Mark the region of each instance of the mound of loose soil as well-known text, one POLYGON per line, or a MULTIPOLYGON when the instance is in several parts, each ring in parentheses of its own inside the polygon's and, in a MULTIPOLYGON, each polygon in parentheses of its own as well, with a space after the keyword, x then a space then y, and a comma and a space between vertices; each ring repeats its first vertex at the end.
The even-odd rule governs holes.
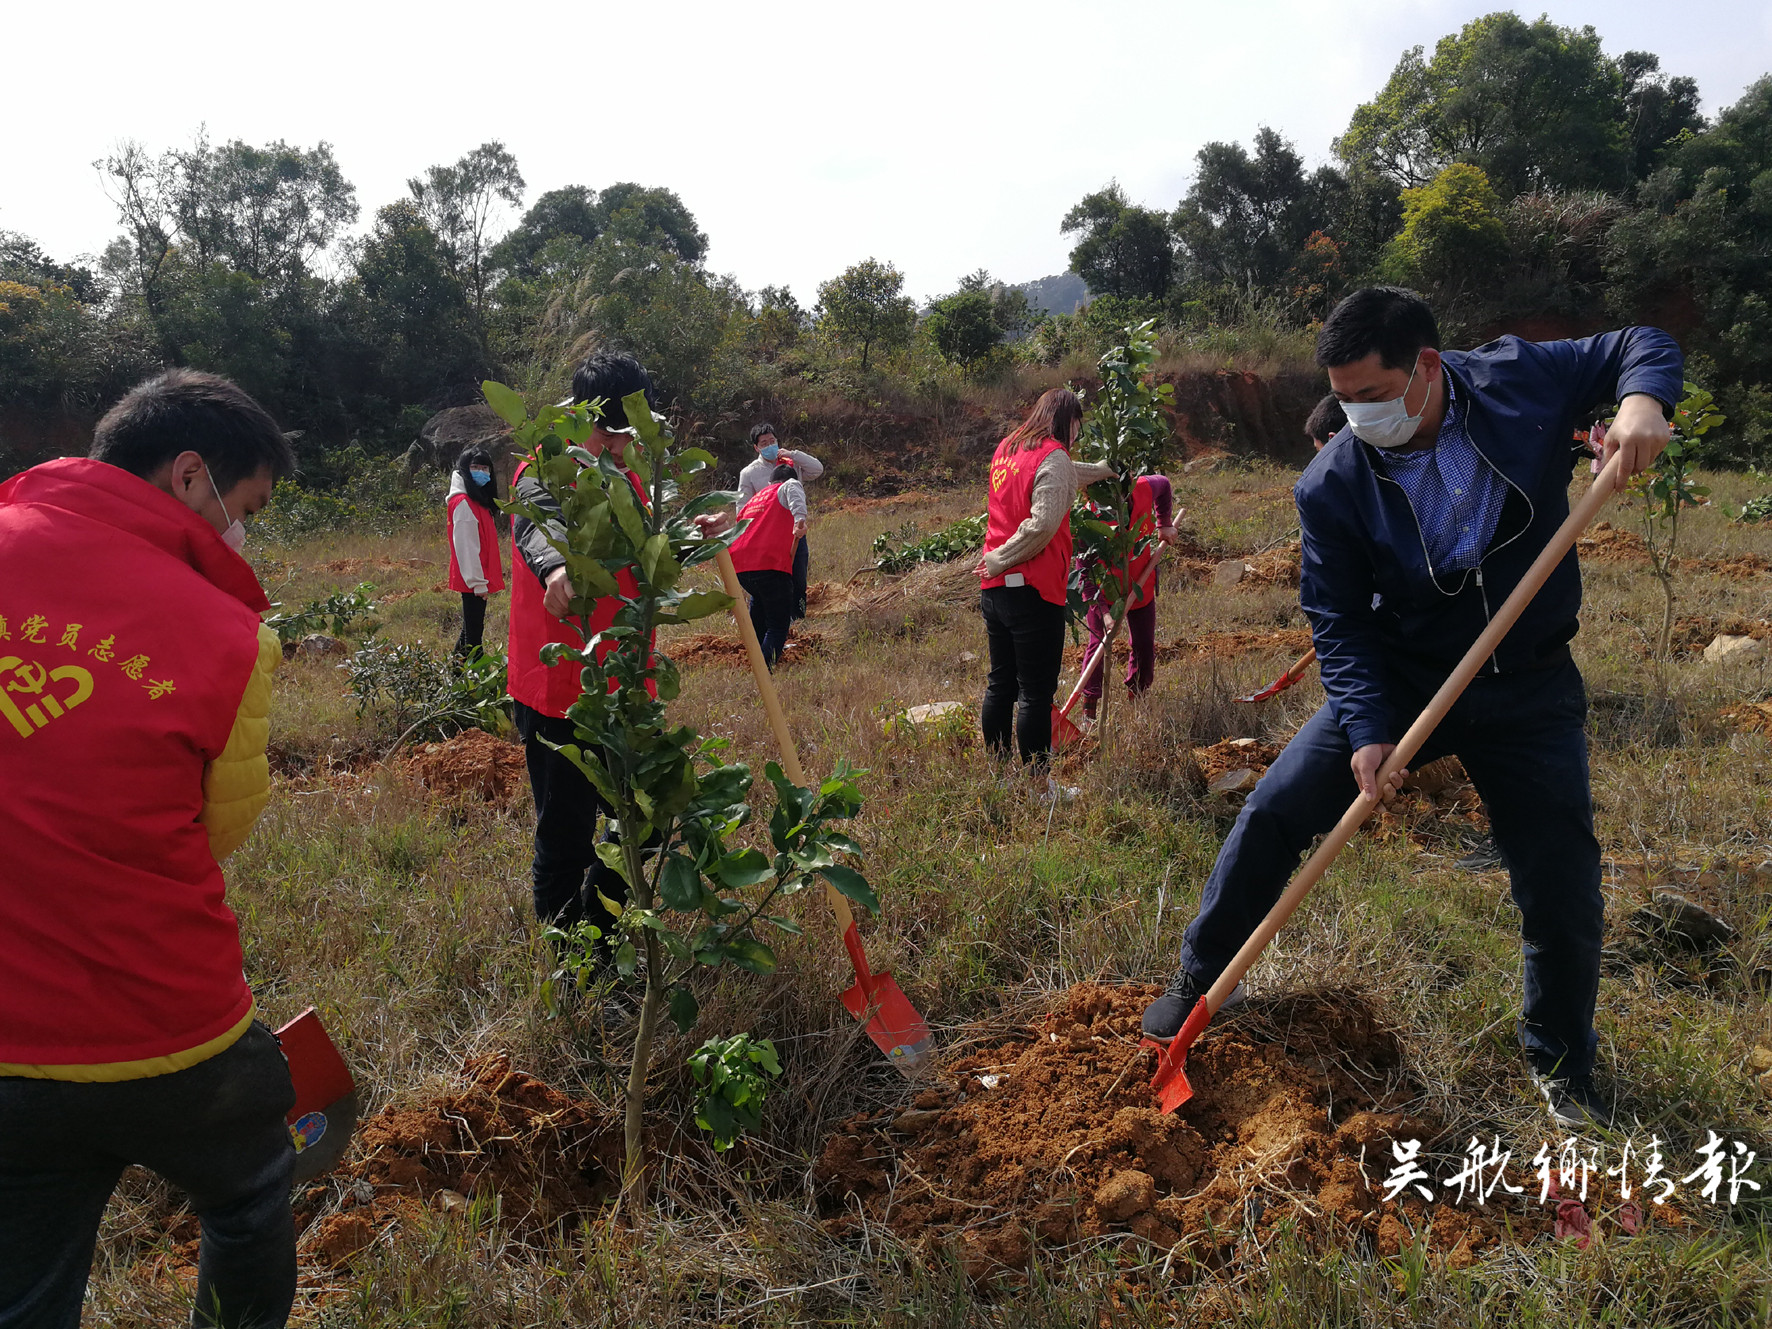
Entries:
MULTIPOLYGON (((749 668, 746 647, 734 633, 702 632, 675 638, 665 644, 665 650, 671 660, 679 666, 712 664, 741 668, 749 668)), ((788 641, 779 662, 796 663, 822 653, 826 642, 820 632, 798 631, 788 641)))
POLYGON ((472 729, 441 742, 428 743, 398 763, 400 769, 433 793, 451 797, 474 797, 505 804, 519 797, 526 788, 525 751, 520 745, 502 740, 482 730, 472 729))
MULTIPOLYGON (((1614 527, 1609 521, 1601 521, 1594 524, 1576 543, 1581 558, 1597 562, 1648 563, 1648 552, 1641 534, 1614 527)), ((1679 554, 1673 570, 1711 574, 1734 580, 1747 579, 1772 570, 1772 562, 1756 554, 1740 554, 1719 558, 1679 554)))
POLYGON ((594 1211, 620 1188, 622 1138, 619 1120, 592 1103, 577 1100, 514 1068, 504 1054, 469 1060, 461 1087, 415 1108, 385 1110, 362 1126, 344 1171, 346 1207, 318 1221, 302 1239, 303 1256, 322 1264, 338 1265, 424 1207, 448 1208, 476 1195, 498 1195, 505 1221, 526 1232, 594 1211))
MULTIPOLYGON (((904 1239, 953 1240, 973 1276, 1026 1265, 1034 1247, 1127 1232, 1161 1248, 1188 1240, 1199 1256, 1216 1263, 1289 1217, 1307 1234, 1352 1228, 1372 1234, 1381 1253, 1392 1254, 1425 1228, 1431 1248, 1461 1260, 1501 1239, 1504 1228, 1491 1217, 1442 1205, 1431 1217, 1418 1199, 1383 1204, 1370 1179, 1389 1174, 1391 1140, 1434 1139, 1435 1125, 1400 1111, 1408 1096, 1398 1041, 1355 996, 1314 995, 1250 1005, 1201 1037, 1186 1065, 1195 1096, 1169 1117, 1157 1111, 1149 1086, 1156 1054, 1140 1045, 1139 1014, 1159 989, 1082 984, 1070 990, 1032 1032, 951 1064, 942 1087, 924 1092, 909 1111, 855 1117, 827 1142, 814 1172, 830 1228, 842 1234, 864 1222, 883 1223, 904 1239)), ((1548 1222, 1510 1215, 1516 1239, 1543 1229, 1548 1222)))
POLYGON ((1757 733, 1772 737, 1772 703, 1760 702, 1725 709, 1719 713, 1719 719, 1744 733, 1757 733))
POLYGON ((1194 748, 1193 752, 1202 773, 1208 783, 1233 770, 1247 769, 1259 776, 1264 773, 1281 752, 1281 745, 1246 738, 1224 739, 1207 747, 1194 748))
POLYGON ((1295 586, 1299 584, 1301 564, 1301 542, 1293 540, 1267 551, 1251 556, 1245 560, 1248 570, 1239 583, 1239 587, 1295 586))

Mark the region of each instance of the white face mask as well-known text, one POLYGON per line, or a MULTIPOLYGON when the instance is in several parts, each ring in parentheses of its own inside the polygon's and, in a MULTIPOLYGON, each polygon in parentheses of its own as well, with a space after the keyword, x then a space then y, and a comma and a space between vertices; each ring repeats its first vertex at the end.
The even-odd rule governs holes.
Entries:
POLYGON ((237 553, 242 551, 245 541, 245 531, 242 521, 232 518, 205 462, 205 471, 217 503, 223 513, 229 520, 229 524, 220 534, 223 541, 230 549, 237 553))
POLYGON ((1382 449, 1391 449, 1403 446, 1412 440, 1421 423, 1427 404, 1425 396, 1420 413, 1409 415, 1405 403, 1420 362, 1419 352, 1403 394, 1395 399, 1378 402, 1343 402, 1343 409, 1350 428, 1355 435, 1372 446, 1382 449))

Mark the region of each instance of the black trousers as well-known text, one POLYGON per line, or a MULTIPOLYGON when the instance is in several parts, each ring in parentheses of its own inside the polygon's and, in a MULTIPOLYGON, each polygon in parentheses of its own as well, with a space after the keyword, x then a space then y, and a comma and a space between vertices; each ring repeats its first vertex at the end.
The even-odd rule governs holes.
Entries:
POLYGON ((795 591, 793 574, 778 570, 760 569, 738 573, 738 580, 750 597, 750 617, 760 643, 766 663, 772 668, 784 650, 792 623, 795 591))
POLYGON ((989 672, 982 707, 982 731, 986 744, 1003 755, 1008 753, 1012 728, 1023 761, 1043 759, 1051 747, 1051 710, 1063 659, 1065 607, 1047 602, 1032 586, 987 588, 981 591, 981 611, 988 634, 989 672))
POLYGON ((463 592, 461 596, 463 621, 460 633, 453 649, 453 655, 463 657, 480 651, 483 643, 484 625, 488 599, 471 592, 463 592))
POLYGON ((809 569, 809 548, 806 538, 802 536, 796 546, 793 569, 794 595, 793 619, 806 618, 809 569))
MULTIPOLYGON (((583 919, 599 927, 605 937, 611 936, 617 919, 602 902, 601 895, 623 905, 628 897, 624 880, 597 857, 598 817, 611 817, 611 811, 581 771, 547 743, 579 743, 570 720, 547 716, 519 702, 514 704, 516 728, 525 745, 526 763, 537 815, 532 872, 533 903, 538 919, 568 929, 583 919)), ((611 819, 603 838, 611 843, 619 841, 619 827, 611 819)))
POLYGON ((106 1084, 0 1077, 0 1325, 7 1329, 77 1329, 103 1211, 126 1166, 141 1163, 188 1193, 203 1225, 192 1324, 277 1329, 286 1323, 296 1288, 295 1236, 290 1202, 295 1156, 285 1118, 295 1100, 288 1065, 272 1032, 255 1022, 231 1047, 207 1060, 177 1073, 106 1084))

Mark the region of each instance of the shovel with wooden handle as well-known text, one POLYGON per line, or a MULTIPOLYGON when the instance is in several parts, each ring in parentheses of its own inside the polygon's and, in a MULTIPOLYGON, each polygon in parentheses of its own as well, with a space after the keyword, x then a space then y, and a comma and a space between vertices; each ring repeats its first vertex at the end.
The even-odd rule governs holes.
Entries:
MULTIPOLYGON (((1361 793, 1305 863, 1263 921, 1196 1004, 1177 1035, 1166 1045, 1146 1039, 1162 1053, 1152 1085, 1164 1114, 1172 1112, 1193 1095, 1185 1071, 1186 1054, 1241 979, 1357 831, 1381 804, 1361 793)), ((1378 789, 1407 766, 1495 650, 1531 600, 1613 492, 1622 455, 1615 455, 1536 559, 1482 633, 1388 757, 1377 776, 1378 789)))
MULTIPOLYGON (((1051 739, 1053 747, 1061 747, 1083 738, 1082 730, 1069 718, 1069 714, 1098 668, 1105 668, 1114 641, 1130 610, 1123 607, 1120 614, 1112 620, 1108 632, 1087 659, 1077 682, 1062 707, 1053 706, 1051 725, 1051 739)), ((1148 567, 1138 581, 1135 594, 1127 598, 1128 607, 1139 596, 1155 576, 1165 547, 1160 546, 1148 567)))
POLYGON ((1256 703, 1269 699, 1299 682, 1316 658, 1316 651, 1314 645, 1278 679, 1254 693, 1233 699, 1239 703, 1256 703))
MULTIPOLYGON (((868 1034, 896 1069, 908 1077, 915 1077, 934 1048, 927 1022, 913 1007, 890 973, 871 972, 848 899, 827 882, 824 891, 855 974, 856 983, 839 995, 841 1002, 853 1017, 866 1022, 868 1034)), ((796 785, 807 787, 795 745, 753 626, 744 607, 746 597, 727 549, 721 548, 715 557, 724 589, 733 601, 732 611, 779 750, 783 772, 796 785)))

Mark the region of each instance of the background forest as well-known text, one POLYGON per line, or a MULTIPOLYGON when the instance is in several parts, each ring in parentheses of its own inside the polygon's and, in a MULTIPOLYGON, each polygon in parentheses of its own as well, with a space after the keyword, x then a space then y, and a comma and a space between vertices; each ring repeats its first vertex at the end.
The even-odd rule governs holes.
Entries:
POLYGON ((1598 33, 1500 12, 1475 20, 1428 51, 1412 48, 1335 142, 1336 163, 1311 170, 1279 131, 1260 127, 1250 143, 1209 143, 1197 153, 1192 185, 1171 211, 1141 206, 1110 181, 1054 221, 1073 239, 1071 279, 1006 286, 981 268, 938 297, 912 298, 891 262, 869 257, 821 284, 811 309, 782 286, 752 291, 706 267, 708 238, 670 187, 627 182, 556 189, 529 200, 518 160, 498 141, 417 173, 359 229, 363 205, 328 146, 208 141, 158 152, 127 142, 98 165, 117 210, 120 233, 102 255, 61 260, 24 235, 0 231, 0 475, 83 444, 92 420, 129 384, 159 365, 190 365, 230 374, 299 437, 306 485, 337 488, 372 459, 404 450, 434 411, 476 401, 479 381, 492 376, 544 397, 562 390, 572 362, 600 345, 636 352, 695 433, 731 443, 760 412, 791 420, 811 400, 914 412, 979 396, 1012 402, 1034 377, 1083 370, 1130 317, 1159 316, 1168 353, 1201 352, 1213 363, 1304 369, 1315 326, 1344 291, 1376 279, 1412 284, 1436 302, 1450 344, 1472 344, 1502 330, 1550 338, 1638 320, 1666 326, 1687 346, 1691 378, 1714 386, 1728 423, 1705 440, 1706 465, 1767 464, 1772 444, 1772 76, 1708 118, 1694 80, 1664 71, 1652 52, 1605 53, 1598 33))

